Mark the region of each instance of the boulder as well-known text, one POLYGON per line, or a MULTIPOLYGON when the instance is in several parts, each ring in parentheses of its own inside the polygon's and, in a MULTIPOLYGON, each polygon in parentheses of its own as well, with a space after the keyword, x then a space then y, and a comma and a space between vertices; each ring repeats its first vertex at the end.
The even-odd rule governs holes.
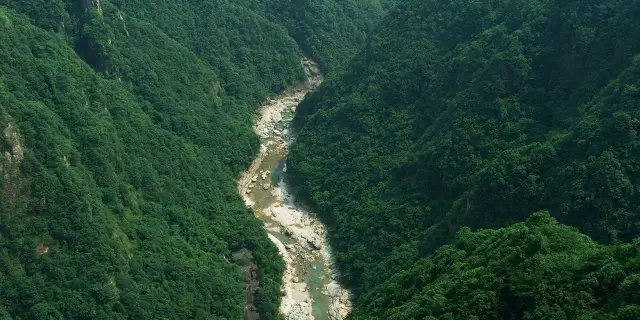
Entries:
POLYGON ((307 241, 308 243, 311 248, 315 250, 321 250, 322 248, 322 242, 318 239, 314 237, 315 238, 307 239, 307 241))

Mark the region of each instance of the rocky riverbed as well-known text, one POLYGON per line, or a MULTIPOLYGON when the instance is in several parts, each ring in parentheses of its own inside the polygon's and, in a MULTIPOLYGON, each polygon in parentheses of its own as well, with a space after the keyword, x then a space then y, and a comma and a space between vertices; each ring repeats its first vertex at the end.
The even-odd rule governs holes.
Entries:
POLYGON ((271 241, 278 247, 280 254, 286 263, 286 269, 283 277, 282 298, 280 312, 285 319, 297 320, 316 319, 343 320, 350 312, 352 307, 349 292, 335 281, 336 273, 326 235, 325 227, 313 214, 300 207, 290 193, 282 178, 286 171, 285 158, 292 140, 289 125, 297 106, 307 93, 312 90, 324 80, 315 63, 306 59, 302 60, 308 78, 307 82, 289 90, 262 106, 254 124, 254 129, 261 139, 261 152, 248 170, 240 178, 238 188, 246 203, 263 223, 271 241))

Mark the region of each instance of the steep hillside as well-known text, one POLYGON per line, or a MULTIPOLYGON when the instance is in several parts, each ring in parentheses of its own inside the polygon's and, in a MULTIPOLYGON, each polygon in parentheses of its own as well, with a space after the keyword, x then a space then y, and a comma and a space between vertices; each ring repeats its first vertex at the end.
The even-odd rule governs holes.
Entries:
MULTIPOLYGON (((218 67, 224 72, 228 69, 240 69, 249 76, 233 79, 233 73, 227 74, 235 81, 242 81, 252 83, 261 78, 270 85, 282 90, 281 84, 276 80, 286 80, 291 71, 287 69, 291 56, 283 53, 288 47, 276 47, 283 39, 290 40, 295 39, 304 54, 314 59, 326 71, 333 71, 356 54, 366 38, 366 34, 375 26, 387 9, 392 7, 394 0, 379 1, 375 0, 360 1, 312 0, 299 1, 283 0, 239 0, 231 2, 218 0, 177 2, 172 0, 133 1, 111 0, 121 9, 131 15, 152 21, 171 37, 189 47, 205 60, 218 67), (272 65, 278 65, 279 69, 268 69, 272 65), (267 20, 275 24, 266 24, 267 20), (292 38, 288 38, 287 31, 292 38)), ((241 86, 236 82, 235 90, 244 90, 244 94, 260 93, 259 87, 251 86, 241 86)))
POLYGON ((168 36, 194 53, 219 71, 222 80, 221 85, 228 94, 241 101, 249 100, 255 104, 262 102, 267 94, 279 91, 292 84, 292 80, 302 80, 298 47, 284 27, 270 22, 259 13, 226 1, 178 1, 168 0, 134 1, 114 0, 114 9, 121 10, 123 14, 143 20, 156 26, 168 36))
MULTIPOLYGON (((303 127, 290 153, 288 174, 299 194, 315 207, 328 224, 344 280, 362 297, 377 289, 375 298, 363 298, 358 305, 370 307, 388 284, 382 281, 409 269, 441 245, 450 242, 461 227, 494 228, 525 220, 533 211, 548 210, 559 222, 574 226, 602 244, 630 241, 640 234, 638 182, 638 88, 640 60, 633 57, 640 52, 640 1, 525 1, 457 2, 433 0, 401 2, 386 18, 344 72, 329 79, 298 108, 297 122, 303 127)), ((389 301, 407 301, 407 296, 387 291, 389 301)), ((606 289, 612 295, 618 288, 612 285, 606 289)), ((377 315, 360 310, 360 317, 377 315)), ((592 305, 596 310, 607 303, 592 305)))
POLYGON ((240 0, 239 2, 264 14, 268 19, 283 24, 305 53, 318 62, 321 68, 328 72, 341 70, 341 66, 354 56, 365 41, 366 35, 377 23, 385 11, 393 7, 395 0, 344 0, 340 1, 330 0, 305 0, 301 1, 283 0, 240 0))
POLYGON ((235 178, 252 160, 259 147, 258 139, 251 130, 251 120, 258 104, 268 96, 304 78, 299 47, 279 20, 267 20, 265 12, 227 1, 140 1, 94 0, 72 1, 0 0, 0 238, 0 314, 7 319, 242 319, 245 314, 243 267, 233 260, 233 253, 251 251, 260 282, 255 302, 262 319, 276 319, 283 263, 260 225, 236 193, 235 178))
MULTIPOLYGON (((245 125, 239 117, 233 122, 231 116, 215 103, 210 90, 217 77, 191 54, 158 33, 145 39, 166 44, 176 50, 174 64, 193 70, 195 80, 176 85, 184 91, 189 85, 198 99, 178 100, 183 104, 200 102, 213 111, 202 120, 209 120, 212 127, 198 125, 203 141, 192 141, 186 126, 173 131, 154 123, 149 101, 135 94, 119 81, 97 74, 59 37, 30 25, 23 16, 3 8, 3 30, 0 34, 1 69, 0 98, 3 138, 1 234, 3 280, 0 285, 2 312, 16 317, 39 319, 48 314, 55 318, 205 318, 209 317, 242 318, 244 305, 240 267, 229 263, 225 257, 244 247, 252 248, 263 273, 266 303, 275 304, 281 264, 259 225, 240 202, 234 188, 234 172, 224 161, 246 163, 256 140, 248 133, 239 135, 245 125), (204 142, 205 137, 223 141, 245 139, 246 149, 231 148, 232 144, 204 142), (214 126, 213 119, 226 126, 222 131, 214 126)), ((197 127, 194 115, 188 119, 177 111, 174 117, 166 113, 168 121, 184 121, 197 127)), ((144 32, 144 26, 130 23, 130 33, 144 32)), ((159 84, 154 90, 164 89, 159 84)))
POLYGON ((440 248, 432 255, 399 272, 364 297, 361 306, 352 315, 351 319, 449 319, 453 318, 472 319, 636 319, 640 316, 640 306, 637 293, 640 288, 640 275, 637 254, 640 248, 638 243, 613 247, 600 246, 573 228, 559 225, 546 211, 535 214, 524 222, 503 229, 474 232, 465 227, 458 233, 456 241, 440 248))

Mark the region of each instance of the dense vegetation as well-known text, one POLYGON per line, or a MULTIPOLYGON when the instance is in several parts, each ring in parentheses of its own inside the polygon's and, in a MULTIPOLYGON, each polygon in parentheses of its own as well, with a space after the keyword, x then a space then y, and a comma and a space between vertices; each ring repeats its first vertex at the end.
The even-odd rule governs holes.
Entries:
POLYGON ((365 304, 351 316, 355 319, 366 319, 368 315, 375 315, 375 319, 605 319, 631 320, 640 317, 639 297, 640 283, 639 262, 637 256, 640 246, 638 242, 617 247, 607 247, 595 244, 592 240, 572 228, 560 225, 545 212, 535 214, 525 222, 496 230, 485 230, 475 233, 466 228, 461 229, 454 244, 441 247, 434 254, 399 272, 364 297, 365 304))
MULTIPOLYGON (((39 319, 48 314, 55 318, 204 318, 212 315, 225 318, 241 318, 243 313, 242 277, 238 267, 224 260, 233 251, 246 247, 254 247, 262 269, 267 303, 275 304, 281 266, 270 243, 260 232, 260 227, 235 194, 233 179, 240 166, 233 168, 224 163, 246 163, 257 144, 243 119, 225 110, 222 103, 216 103, 211 90, 217 76, 193 55, 148 26, 131 21, 128 26, 133 37, 148 32, 132 41, 140 51, 129 56, 140 60, 141 66, 159 72, 154 86, 144 80, 144 70, 137 69, 139 78, 125 84, 97 74, 58 36, 29 25, 24 17, 3 9, 5 20, 1 36, 2 106, 3 150, 12 153, 3 163, 2 223, 2 278, 0 292, 3 312, 19 318, 39 319), (144 55, 156 42, 172 49, 160 52, 152 59, 144 55), (135 86, 140 95, 135 96, 128 86, 135 86), (193 70, 191 75, 182 75, 183 70, 193 70), (244 142, 235 147, 230 141, 244 142)), ((113 37, 114 46, 123 40, 113 37)))
MULTIPOLYGON (((232 253, 245 248, 251 250, 259 268, 260 288, 256 303, 263 319, 276 319, 283 264, 258 222, 237 196, 234 179, 252 159, 258 148, 258 139, 251 131, 251 118, 258 104, 267 96, 303 78, 299 48, 281 21, 267 19, 267 13, 228 1, 0 0, 0 195, 0 316, 11 319, 242 319, 245 313, 242 268, 231 260, 232 253)), ((333 56, 353 52, 357 42, 347 49, 324 50, 319 55, 330 61, 342 59, 333 56)), ((347 15, 341 21, 351 23, 347 15)))
POLYGON ((355 54, 366 39, 366 33, 375 26, 384 12, 394 4, 396 0, 343 0, 339 1, 329 0, 239 0, 246 6, 265 13, 266 17, 273 21, 277 21, 287 27, 290 33, 300 46, 304 53, 311 57, 327 72, 336 71, 355 54))
MULTIPOLYGON (((541 319, 552 313, 558 319, 624 317, 615 310, 626 302, 639 301, 625 289, 634 286, 640 266, 629 243, 640 234, 639 208, 640 57, 640 1, 548 1, 520 0, 476 1, 401 1, 369 39, 362 50, 341 74, 334 74, 298 108, 297 122, 303 126, 289 157, 289 178, 327 224, 344 280, 358 296, 354 318, 378 318, 383 311, 388 318, 407 319, 431 316, 444 319, 463 318, 541 319), (435 249, 454 240, 459 228, 499 228, 523 221, 539 210, 546 210, 561 223, 571 225, 608 248, 573 240, 564 245, 558 243, 576 238, 575 232, 562 227, 523 230, 522 224, 495 231, 482 231, 472 236, 467 230, 451 246, 435 249), (510 261, 510 256, 528 248, 514 239, 484 249, 485 244, 513 238, 516 232, 547 242, 541 252, 510 261), (615 277, 604 282, 593 273, 616 261, 615 277), (514 269, 526 267, 539 273, 527 279, 514 269), (575 263, 575 268, 559 274, 555 269, 575 263)), ((638 305, 621 308, 630 320, 638 317, 638 305)))

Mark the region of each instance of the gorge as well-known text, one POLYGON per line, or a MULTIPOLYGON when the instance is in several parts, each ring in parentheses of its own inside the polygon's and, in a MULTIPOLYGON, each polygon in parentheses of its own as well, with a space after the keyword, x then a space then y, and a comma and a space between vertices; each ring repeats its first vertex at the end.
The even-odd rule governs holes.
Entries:
POLYGON ((0 320, 191 319, 203 320, 445 320, 458 319, 539 320, 640 320, 640 11, 640 0, 503 0, 481 1, 415 0, 0 0, 0 320))
POLYGON ((297 106, 306 94, 321 84, 323 78, 317 65, 308 59, 302 60, 307 78, 305 82, 280 94, 262 106, 254 124, 254 129, 261 139, 261 151, 248 170, 243 173, 238 183, 239 192, 243 195, 246 204, 264 224, 265 231, 269 233, 270 240, 275 244, 286 264, 282 284, 283 297, 279 311, 286 319, 299 320, 343 320, 351 310, 350 294, 335 280, 337 271, 332 260, 324 226, 313 214, 294 200, 283 177, 286 172, 286 158, 291 142, 296 138, 290 124, 297 106))

